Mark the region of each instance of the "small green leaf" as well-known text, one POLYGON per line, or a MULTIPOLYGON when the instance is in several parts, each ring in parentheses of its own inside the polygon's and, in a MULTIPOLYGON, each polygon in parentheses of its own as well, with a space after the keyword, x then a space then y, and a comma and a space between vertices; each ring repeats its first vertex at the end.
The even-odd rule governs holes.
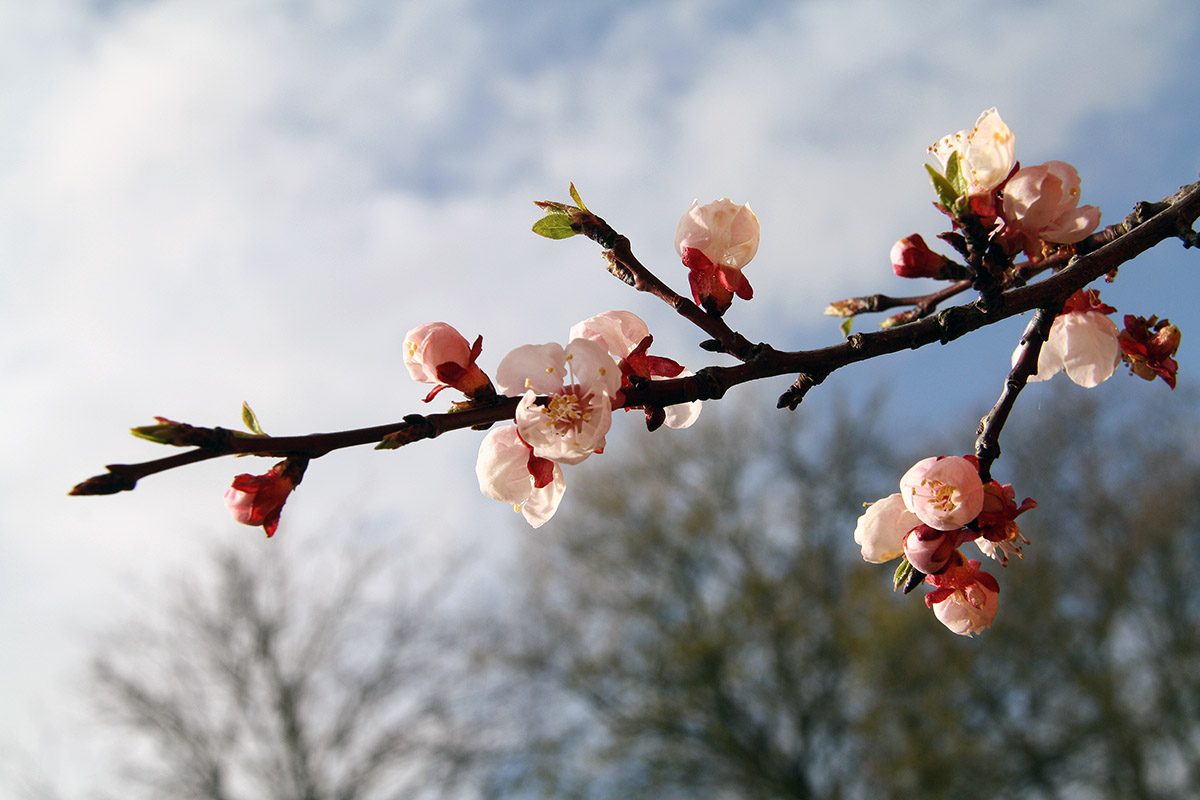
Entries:
POLYGON ((252 433, 259 436, 266 436, 254 412, 245 400, 242 407, 242 420, 246 428, 252 433))
POLYGON ((914 569, 908 560, 904 555, 895 571, 893 579, 893 591, 897 591, 906 586, 914 569))
POLYGON ((952 208, 959 195, 949 181, 942 174, 938 172, 931 166, 927 164, 925 166, 941 205, 948 210, 952 208))
POLYGON ((968 189, 968 181, 966 176, 962 171, 961 160, 957 151, 953 151, 947 160, 945 177, 947 181, 953 189, 957 196, 965 195, 968 189))
POLYGON ((533 224, 532 229, 535 234, 551 239, 563 239, 572 237, 578 233, 572 226, 570 216, 564 213, 552 212, 533 224))
POLYGON ((844 337, 850 337, 853 321, 853 317, 847 317, 841 322, 840 327, 844 337))
POLYGON ((132 427, 129 432, 136 437, 158 444, 173 444, 174 439, 173 434, 175 430, 175 426, 169 425, 151 425, 147 426, 132 427))
POLYGON ((583 202, 573 182, 570 182, 569 191, 571 197, 579 209, 585 211, 589 211, 583 202))

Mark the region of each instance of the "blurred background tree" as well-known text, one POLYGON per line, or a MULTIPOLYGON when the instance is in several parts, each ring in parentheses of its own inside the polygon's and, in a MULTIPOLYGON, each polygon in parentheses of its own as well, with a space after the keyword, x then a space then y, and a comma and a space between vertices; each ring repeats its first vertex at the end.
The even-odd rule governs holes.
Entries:
POLYGON ((838 405, 829 416, 806 413, 761 419, 709 413, 700 433, 663 432, 590 463, 571 484, 572 502, 552 527, 524 536, 501 590, 455 596, 455 580, 427 576, 417 593, 374 560, 312 562, 306 572, 266 557, 219 552, 209 579, 181 583, 173 601, 115 629, 91 670, 93 696, 121 744, 120 796, 301 800, 411 797, 720 798, 1194 798, 1200 779, 1200 570, 1200 402, 1180 391, 1158 403, 1134 385, 1107 391, 1104 403, 1073 387, 1046 388, 1009 426, 997 475, 1041 504, 1020 520, 1033 545, 1002 575, 1001 612, 994 627, 975 640, 947 633, 917 597, 891 593, 891 569, 862 564, 851 534, 863 502, 892 492, 902 471, 920 456, 956 449, 913 431, 899 439, 883 427, 880 397, 838 405))
POLYGON ((169 605, 150 608, 113 631, 91 664, 91 689, 102 718, 121 737, 120 797, 139 796, 185 800, 364 800, 418 795, 439 796, 454 784, 458 743, 444 706, 458 695, 440 682, 439 665, 455 651, 442 622, 452 579, 423 580, 424 591, 397 579, 397 561, 374 554, 350 558, 306 547, 311 561, 302 569, 281 551, 249 548, 216 552, 211 563, 176 586, 169 605))
POLYGON ((575 489, 563 533, 531 536, 520 585, 527 587, 515 626, 489 646, 507 655, 515 684, 528 683, 532 738, 493 779, 490 793, 582 797, 1001 797, 1192 798, 1200 784, 1200 592, 1193 577, 1200 573, 1200 437, 1194 396, 1149 402, 1141 385, 1134 405, 1106 404, 1072 387, 1047 393, 1036 413, 1015 422, 997 474, 1042 504, 1020 520, 1032 543, 1028 557, 1005 570, 998 624, 974 641, 948 634, 915 596, 892 595, 889 570, 863 564, 850 536, 863 502, 893 492, 902 470, 929 452, 890 453, 874 397, 855 413, 840 405, 830 419, 710 420, 703 436, 664 436, 601 461, 601 474, 575 489))

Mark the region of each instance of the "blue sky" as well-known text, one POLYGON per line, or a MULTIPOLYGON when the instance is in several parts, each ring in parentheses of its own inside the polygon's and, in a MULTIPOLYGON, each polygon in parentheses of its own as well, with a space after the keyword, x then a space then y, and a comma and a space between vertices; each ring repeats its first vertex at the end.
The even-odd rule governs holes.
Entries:
MULTIPOLYGON (((177 1, 0 3, 0 347, 5 425, 0 475, 0 603, 3 746, 25 752, 78 716, 77 677, 90 632, 116 616, 132 584, 155 584, 218 541, 289 549, 327 527, 409 548, 416 560, 528 534, 504 508, 478 497, 473 470, 477 438, 467 433, 395 453, 343 452, 315 462, 273 542, 230 521, 219 498, 233 473, 266 466, 226 460, 147 479, 135 493, 109 498, 66 498, 66 488, 112 461, 138 461, 162 454, 125 432, 159 414, 203 424, 236 425, 241 400, 251 401, 269 432, 296 433, 377 424, 418 410, 425 389, 410 382, 401 364, 400 338, 414 324, 439 318, 485 338, 485 369, 518 343, 561 340, 572 323, 605 309, 626 308, 646 317, 663 351, 694 368, 706 364, 694 332, 605 274, 591 243, 543 241, 529 233, 535 199, 562 199, 573 180, 590 206, 631 238, 637 253, 682 291, 687 285, 671 249, 675 223, 693 198, 750 201, 763 222, 762 247, 748 271, 757 295, 727 317, 750 338, 792 348, 831 344, 838 328, 820 313, 830 299, 874 291, 909 292, 887 269, 887 249, 901 235, 940 231, 922 166, 925 146, 995 104, 1015 132, 1021 161, 1070 160, 1083 176, 1084 201, 1101 206, 1107 223, 1197 177, 1200 148, 1195 132, 1200 10, 1193 2, 907 3, 866 2, 573 4, 177 1)), ((964 441, 998 390, 1020 320, 962 342, 837 374, 829 386, 850 393, 886 382, 908 406, 962 428, 964 441)), ((1166 244, 1104 292, 1123 311, 1171 316, 1184 329, 1183 381, 1193 381, 1195 254, 1166 244)))

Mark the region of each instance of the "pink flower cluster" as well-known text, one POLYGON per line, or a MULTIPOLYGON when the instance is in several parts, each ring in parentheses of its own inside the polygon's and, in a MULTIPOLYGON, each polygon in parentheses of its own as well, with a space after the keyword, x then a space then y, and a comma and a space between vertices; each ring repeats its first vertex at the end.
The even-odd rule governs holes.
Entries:
MULTIPOLYGON (((1037 255, 1045 245, 1066 245, 1080 242, 1094 231, 1100 223, 1100 209, 1090 205, 1080 206, 1081 182, 1075 167, 1063 161, 1053 161, 1022 168, 1016 160, 1014 135, 994 107, 983 111, 972 128, 944 136, 927 149, 945 173, 932 171, 939 188, 940 206, 958 226, 964 213, 975 217, 988 231, 989 237, 1010 255, 1023 251, 1037 255)), ((898 240, 890 254, 894 272, 901 277, 963 278, 959 265, 929 249, 917 234, 898 240)))
POLYGON ((1014 502, 1015 492, 1010 485, 981 481, 975 457, 940 456, 923 459, 908 470, 900 480, 900 491, 871 504, 857 522, 854 538, 867 562, 882 563, 903 556, 914 569, 925 575, 925 583, 936 588, 924 598, 940 620, 958 635, 974 635, 991 625, 997 609, 999 585, 991 575, 979 569, 979 562, 965 560, 958 547, 973 540, 985 554, 1006 564, 1009 552, 1019 555, 1025 541, 1014 519, 1037 504, 1027 497, 1019 506, 1014 502))

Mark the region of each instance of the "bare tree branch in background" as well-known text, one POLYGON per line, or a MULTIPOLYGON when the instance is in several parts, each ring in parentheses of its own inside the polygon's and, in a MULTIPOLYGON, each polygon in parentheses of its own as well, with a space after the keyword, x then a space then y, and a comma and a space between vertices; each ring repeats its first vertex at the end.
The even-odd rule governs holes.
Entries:
POLYGON ((325 560, 307 580, 299 580, 286 563, 230 550, 217 553, 205 578, 183 582, 167 602, 117 630, 92 664, 95 699, 107 720, 126 735, 125 784, 140 786, 145 796, 203 800, 361 800, 418 796, 421 789, 439 797, 452 777, 441 768, 458 746, 444 707, 451 690, 439 686, 442 656, 440 599, 448 593, 447 581, 436 581, 423 593, 395 588, 371 558, 325 560))

